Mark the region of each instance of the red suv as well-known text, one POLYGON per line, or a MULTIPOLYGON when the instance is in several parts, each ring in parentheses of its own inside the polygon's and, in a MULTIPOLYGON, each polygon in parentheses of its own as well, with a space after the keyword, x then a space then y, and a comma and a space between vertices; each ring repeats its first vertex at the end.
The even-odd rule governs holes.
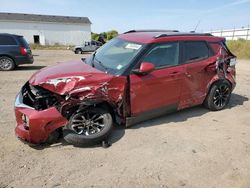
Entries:
POLYGON ((15 110, 17 125, 15 130, 17 137, 30 143, 36 144, 53 141, 62 133, 65 140, 75 145, 95 143, 107 138, 115 124, 121 124, 127 127, 136 123, 162 115, 167 113, 202 104, 209 109, 214 111, 223 109, 228 104, 231 93, 235 86, 235 68, 236 58, 226 46, 224 38, 216 37, 209 34, 189 33, 183 33, 176 31, 137 31, 133 30, 125 33, 110 41, 100 48, 89 58, 78 61, 62 63, 47 67, 36 72, 22 88, 16 98, 15 110))

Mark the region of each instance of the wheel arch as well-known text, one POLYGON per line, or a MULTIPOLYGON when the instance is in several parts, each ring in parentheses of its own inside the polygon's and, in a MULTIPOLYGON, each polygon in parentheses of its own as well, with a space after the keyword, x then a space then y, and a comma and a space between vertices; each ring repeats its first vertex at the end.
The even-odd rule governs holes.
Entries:
POLYGON ((80 48, 76 48, 75 51, 79 50, 82 51, 82 48, 78 47, 80 48))
MULTIPOLYGON (((80 102, 80 103, 75 105, 70 108, 75 110, 73 110, 73 112, 77 112, 85 110, 92 107, 97 107, 107 109, 110 113, 113 119, 113 121, 117 123, 116 118, 118 114, 117 113, 115 109, 116 109, 116 107, 107 101, 103 101, 87 100, 89 101, 80 102)), ((72 112, 70 116, 73 114, 72 112)), ((68 116, 67 119, 69 118, 68 116)), ((62 109, 61 111, 63 111, 62 109)))
POLYGON ((233 85, 231 81, 229 80, 231 79, 223 78, 222 79, 217 77, 216 79, 212 79, 209 83, 207 88, 206 97, 208 95, 213 85, 219 82, 223 81, 227 81, 230 85, 231 89, 233 86, 233 85))
POLYGON ((7 54, 0 54, 0 57, 7 57, 13 60, 13 61, 16 66, 16 61, 15 60, 11 55, 7 54))

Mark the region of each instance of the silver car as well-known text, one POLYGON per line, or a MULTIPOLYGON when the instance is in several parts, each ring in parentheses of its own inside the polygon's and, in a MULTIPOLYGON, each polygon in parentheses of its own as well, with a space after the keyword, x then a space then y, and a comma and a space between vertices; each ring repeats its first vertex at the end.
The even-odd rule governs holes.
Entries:
POLYGON ((83 46, 76 46, 73 51, 76 53, 74 54, 81 54, 85 52, 92 52, 96 50, 101 46, 102 46, 102 43, 97 41, 93 41, 93 40, 89 42, 85 42, 83 46))

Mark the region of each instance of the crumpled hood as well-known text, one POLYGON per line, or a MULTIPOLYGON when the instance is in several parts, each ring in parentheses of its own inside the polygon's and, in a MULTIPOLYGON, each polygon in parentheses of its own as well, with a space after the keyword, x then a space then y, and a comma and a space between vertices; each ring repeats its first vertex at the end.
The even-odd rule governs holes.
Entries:
POLYGON ((73 61, 71 62, 59 63, 55 65, 44 68, 40 70, 33 74, 29 81, 30 85, 38 85, 46 89, 61 95, 69 94, 72 90, 80 89, 84 90, 89 88, 87 86, 99 85, 108 81, 114 77, 96 69, 88 65, 81 61, 73 61))

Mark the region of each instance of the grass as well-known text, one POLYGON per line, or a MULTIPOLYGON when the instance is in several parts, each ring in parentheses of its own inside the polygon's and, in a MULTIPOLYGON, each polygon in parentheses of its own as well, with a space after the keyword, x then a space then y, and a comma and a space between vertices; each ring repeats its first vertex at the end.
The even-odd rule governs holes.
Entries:
POLYGON ((68 50, 73 48, 73 46, 67 46, 58 44, 52 45, 44 45, 34 44, 30 44, 30 48, 33 50, 68 50))
POLYGON ((237 56, 237 58, 242 59, 250 59, 250 41, 248 40, 240 39, 236 41, 227 41, 228 48, 229 48, 231 52, 237 56))

